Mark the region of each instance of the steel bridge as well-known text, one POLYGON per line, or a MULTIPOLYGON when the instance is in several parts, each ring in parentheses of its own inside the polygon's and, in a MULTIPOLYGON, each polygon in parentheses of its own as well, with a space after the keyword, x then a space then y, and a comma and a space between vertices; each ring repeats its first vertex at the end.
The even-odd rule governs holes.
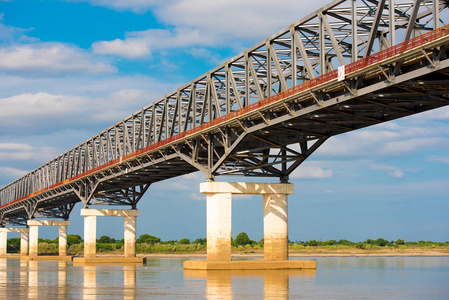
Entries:
POLYGON ((336 0, 314 12, 158 100, 2 188, 0 192, 0 225, 26 225, 27 220, 35 218, 58 218, 67 219, 75 204, 82 201, 86 207, 97 204, 128 205, 134 208, 152 183, 202 170, 209 180, 221 175, 262 176, 276 177, 285 183, 293 171, 330 137, 336 135, 436 108, 449 104, 449 36, 447 0, 336 0))

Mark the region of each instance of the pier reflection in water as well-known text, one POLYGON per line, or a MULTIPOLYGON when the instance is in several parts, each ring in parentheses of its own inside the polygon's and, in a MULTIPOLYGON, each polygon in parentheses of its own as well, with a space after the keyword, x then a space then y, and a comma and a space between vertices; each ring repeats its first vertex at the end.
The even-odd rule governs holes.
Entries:
POLYGON ((207 282, 206 295, 206 299, 238 299, 242 296, 239 291, 244 291, 248 292, 248 289, 254 290, 254 292, 263 290, 263 297, 266 299, 289 299, 289 286, 290 280, 314 280, 316 275, 316 270, 310 270, 211 270, 207 271, 203 270, 184 270, 184 279, 189 280, 202 280, 207 282), (245 284, 247 287, 245 290, 245 284))
POLYGON ((79 266, 83 268, 83 284, 82 293, 83 299, 97 299, 98 296, 105 296, 109 295, 113 297, 119 296, 123 299, 136 299, 136 277, 137 265, 135 264, 114 265, 96 264, 83 264, 79 266), (119 280, 121 276, 124 280, 119 280))
POLYGON ((344 299, 353 298, 358 299, 368 297, 372 299, 446 299, 449 292, 449 257, 343 258, 324 258, 315 258, 319 269, 308 271, 275 271, 183 271, 182 264, 186 258, 152 258, 147 261, 147 265, 75 265, 71 262, 47 261, 27 261, 16 258, 0 259, 0 299, 139 299, 295 299, 299 298, 316 299, 344 299))

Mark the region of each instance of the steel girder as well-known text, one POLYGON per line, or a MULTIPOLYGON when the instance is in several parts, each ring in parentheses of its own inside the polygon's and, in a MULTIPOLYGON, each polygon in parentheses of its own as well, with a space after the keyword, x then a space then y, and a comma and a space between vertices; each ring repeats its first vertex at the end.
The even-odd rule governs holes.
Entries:
POLYGON ((46 211, 55 216, 58 210, 80 201, 88 204, 114 204, 135 206, 151 183, 200 170, 206 173, 209 179, 219 175, 272 176, 286 180, 293 170, 331 136, 447 104, 445 87, 446 76, 440 73, 446 60, 446 42, 427 49, 419 49, 418 56, 402 56, 363 71, 331 87, 324 86, 247 115, 202 130, 201 126, 267 98, 378 51, 443 25, 440 14, 447 9, 447 1, 426 0, 404 1, 369 0, 365 1, 341 0, 334 1, 173 92, 15 181, 0 190, 1 205, 9 204, 18 199, 27 198, 19 203, 0 207, 1 216, 17 216, 26 211, 28 217, 34 216, 37 210, 46 211), (439 92, 425 90, 421 84, 397 84, 418 78, 438 86, 439 92), (427 70, 429 65, 432 74, 439 74, 438 80, 430 75, 428 79, 419 74, 414 75, 414 68, 427 70), (194 133, 185 138, 171 140, 176 136, 197 129, 194 133), (164 141, 164 145, 150 151, 145 150, 164 141), (35 206, 34 210, 26 209, 27 205, 35 206), (380 90, 384 96, 374 97, 380 90))

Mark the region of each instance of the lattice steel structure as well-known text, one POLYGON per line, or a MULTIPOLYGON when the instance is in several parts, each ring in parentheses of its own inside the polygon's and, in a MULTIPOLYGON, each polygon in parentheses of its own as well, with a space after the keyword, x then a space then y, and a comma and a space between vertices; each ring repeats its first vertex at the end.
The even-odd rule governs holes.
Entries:
POLYGON ((152 183, 200 170, 210 179, 220 175, 266 176, 288 180, 288 175, 331 136, 449 104, 448 89, 449 80, 447 52, 449 30, 446 26, 448 1, 428 0, 405 1, 391 0, 336 0, 162 98, 1 189, 0 223, 24 224, 27 219, 38 217, 68 217, 75 203, 82 201, 86 206, 96 204, 127 205, 134 207, 152 183), (341 73, 338 79, 337 68, 341 73))

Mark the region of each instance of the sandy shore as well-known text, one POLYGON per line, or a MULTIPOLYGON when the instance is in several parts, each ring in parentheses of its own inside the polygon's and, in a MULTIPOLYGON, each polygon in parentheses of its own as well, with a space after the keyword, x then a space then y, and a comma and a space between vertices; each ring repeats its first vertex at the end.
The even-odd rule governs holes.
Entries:
MULTIPOLYGON (((413 249, 403 249, 399 250, 395 249, 381 250, 359 250, 343 251, 345 250, 329 251, 320 250, 313 252, 314 251, 300 252, 301 253, 291 251, 289 255, 291 257, 401 257, 399 256, 408 257, 426 257, 449 256, 449 249, 423 249, 421 248, 417 249, 411 248, 413 249)), ((183 253, 172 254, 153 253, 149 254, 137 254, 141 256, 157 258, 167 258, 192 257, 205 258, 207 254, 201 253, 189 253, 181 254, 183 253)), ((234 257, 263 257, 263 253, 236 253, 231 255, 234 257)))

